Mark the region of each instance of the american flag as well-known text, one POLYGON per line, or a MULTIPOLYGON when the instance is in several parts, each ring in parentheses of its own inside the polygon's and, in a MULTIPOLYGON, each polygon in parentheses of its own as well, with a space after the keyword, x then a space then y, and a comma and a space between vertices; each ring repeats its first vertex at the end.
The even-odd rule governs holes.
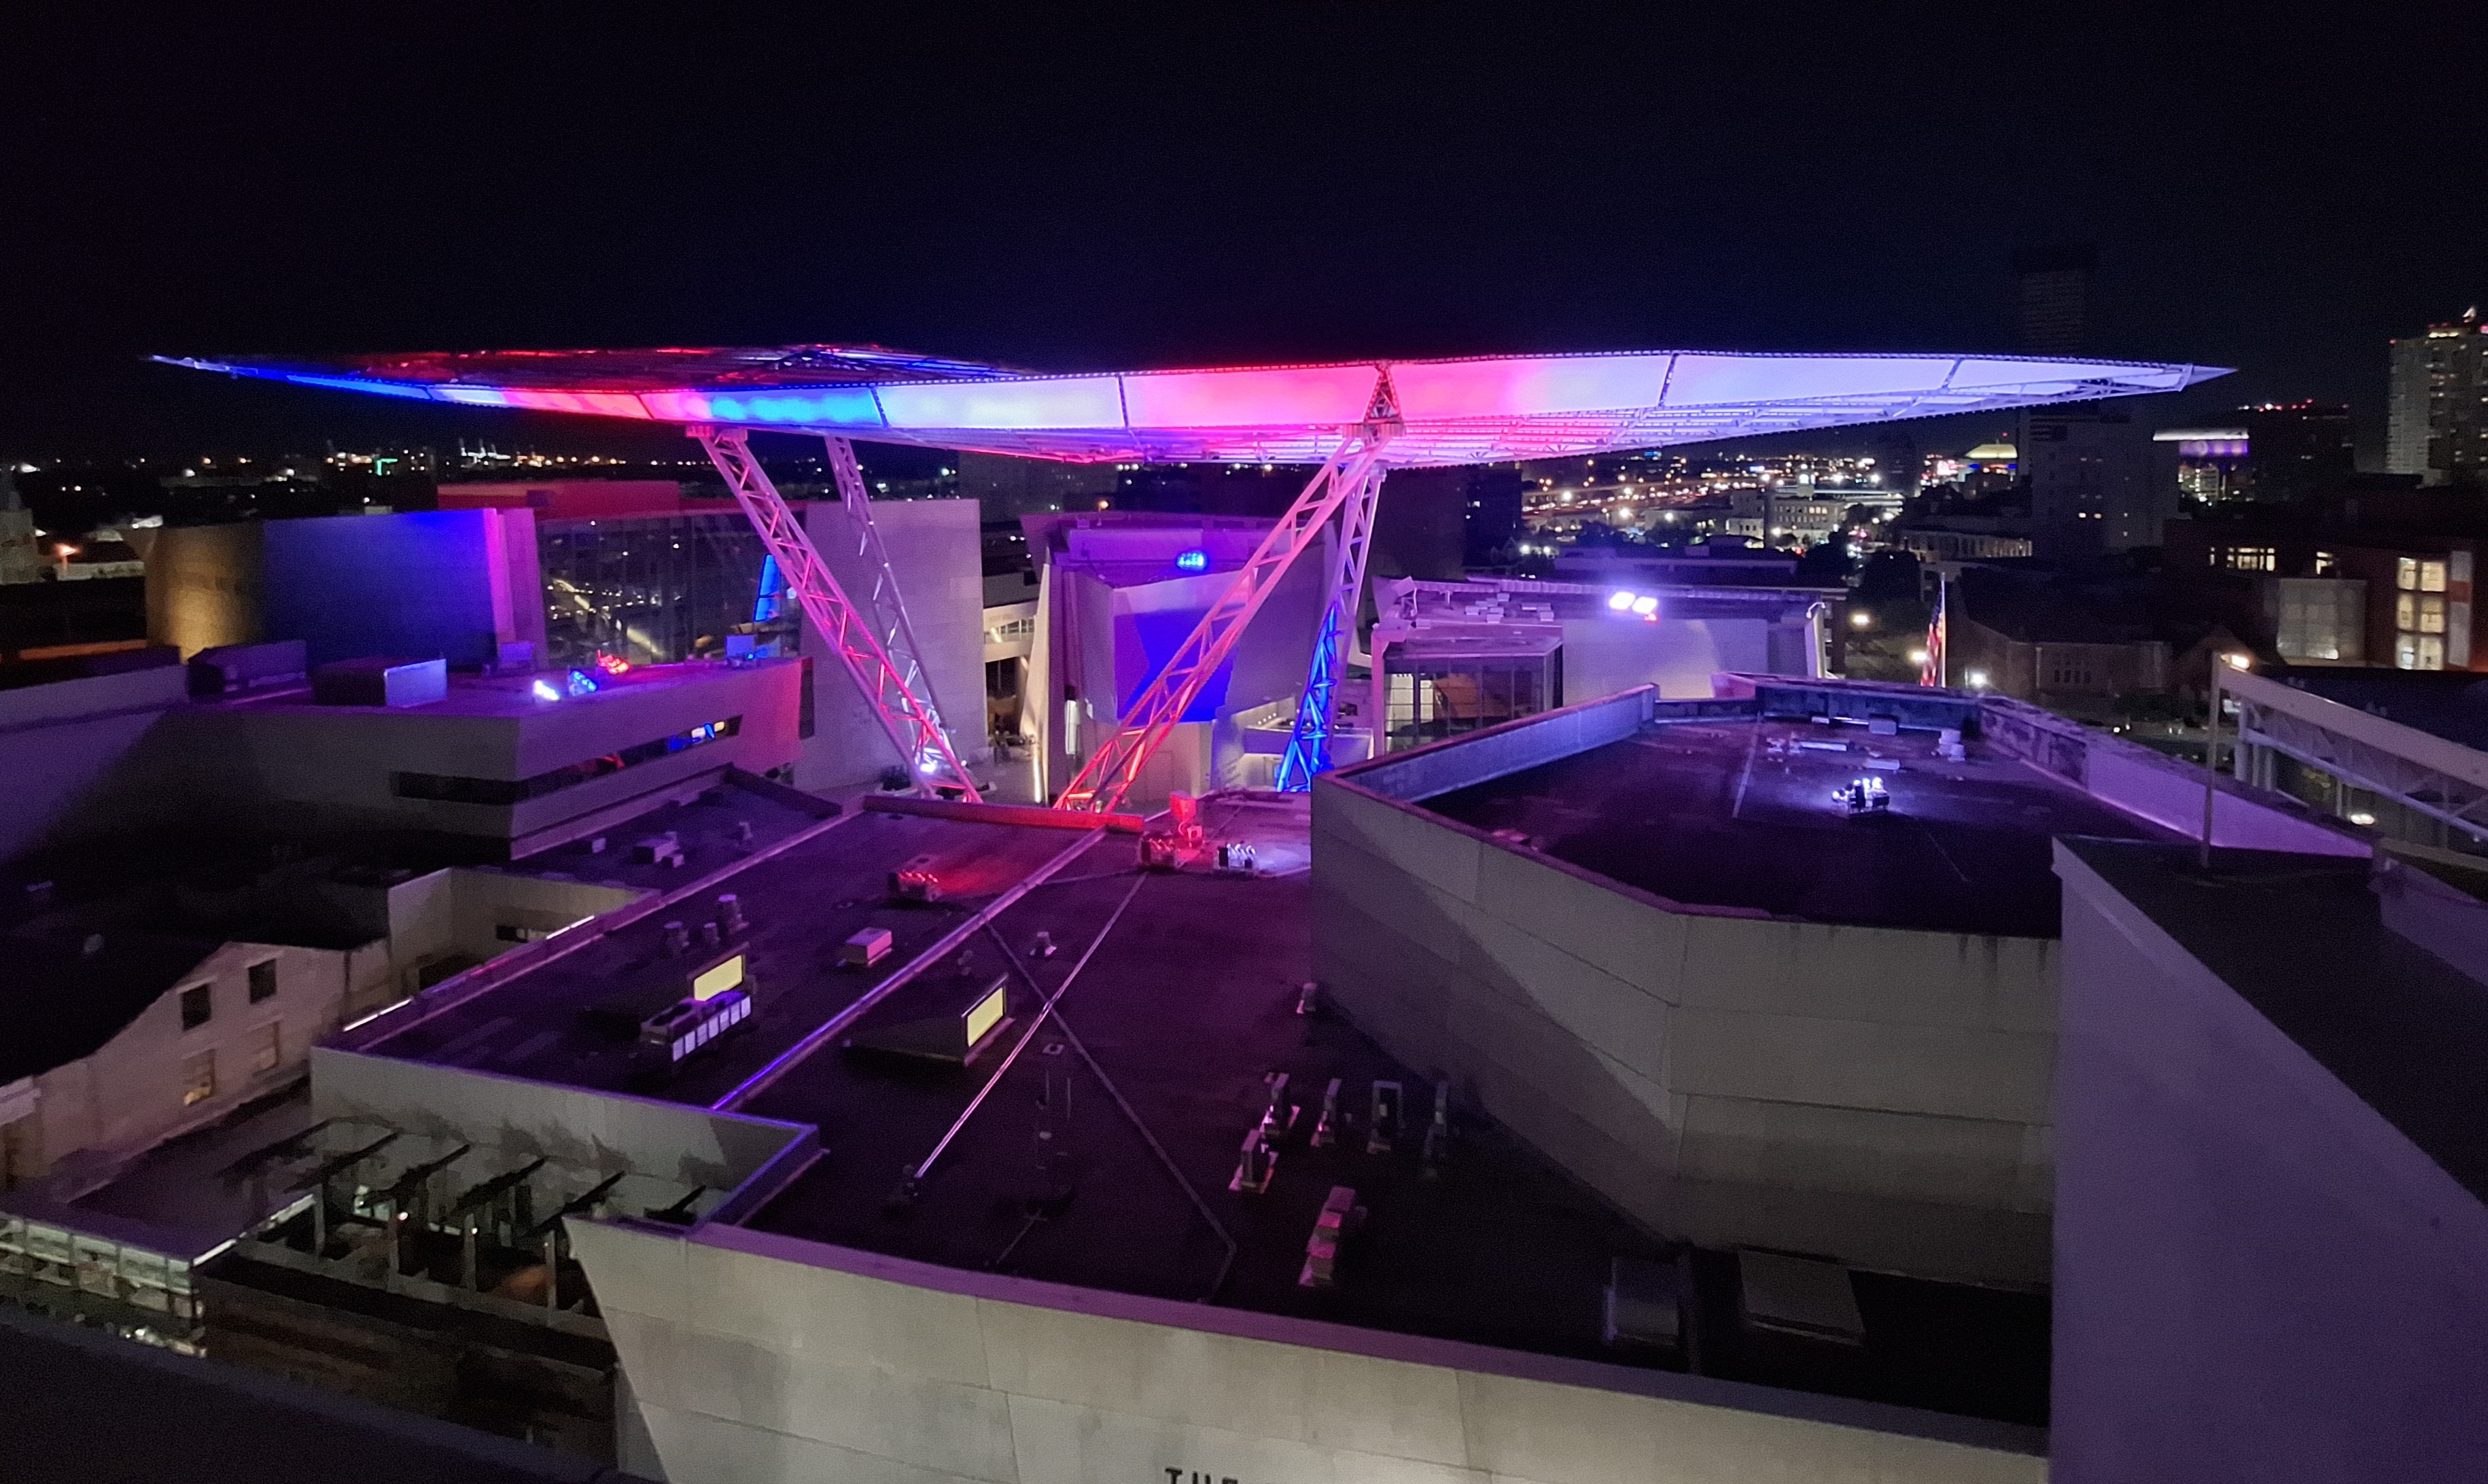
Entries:
POLYGON ((1920 685, 1930 686, 1941 686, 1945 680, 1946 603, 1949 583, 1939 579, 1937 602, 1930 622, 1925 648, 1926 658, 1922 668, 1920 685))

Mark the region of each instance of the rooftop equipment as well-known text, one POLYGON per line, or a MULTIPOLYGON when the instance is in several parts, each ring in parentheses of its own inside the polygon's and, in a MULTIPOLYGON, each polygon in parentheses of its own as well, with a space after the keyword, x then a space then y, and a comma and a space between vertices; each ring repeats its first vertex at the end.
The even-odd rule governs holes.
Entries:
POLYGON ((1690 1287, 1683 1263, 1619 1257, 1612 1259, 1610 1278, 1604 1292, 1602 1337, 1608 1346, 1658 1351, 1672 1358, 1682 1355, 1685 1336, 1685 1299, 1690 1287))
POLYGON ((1835 800, 1845 805, 1851 815, 1881 814, 1888 811, 1890 799, 1887 788, 1881 778, 1867 773, 1833 791, 1835 800))
POLYGON ((890 929, 872 927, 861 930, 846 938, 840 947, 839 962, 844 967, 866 968, 876 966, 892 952, 893 936, 890 929))
POLYGON ((750 995, 739 988, 678 1002, 649 1018, 639 1028, 638 1047, 642 1062, 662 1068, 676 1065, 749 1020, 753 1007, 750 995))
POLYGON ((940 902, 945 895, 935 857, 929 854, 916 856, 892 871, 891 878, 891 894, 896 901, 931 904, 940 902))
POLYGON ((368 658, 336 661, 317 667, 311 674, 314 702, 330 706, 408 708, 443 700, 447 690, 447 668, 445 658, 419 659, 368 658))
POLYGON ((1307 1246, 1307 1257, 1298 1279, 1303 1287, 1330 1287, 1336 1282, 1338 1261, 1343 1245, 1363 1225, 1367 1210, 1355 1204, 1356 1192, 1352 1187, 1334 1187, 1322 1207, 1307 1246))
POLYGON ((1746 1327, 1855 1347, 1865 1342, 1864 1325, 1848 1269, 1835 1262, 1749 1249, 1739 1251, 1741 1318, 1746 1327))
POLYGON ((1006 972, 981 984, 955 1012, 898 1022, 866 1030, 841 1043, 850 1051, 873 1052, 965 1065, 997 1040, 1013 1020, 1007 1013, 1010 977, 1006 972))

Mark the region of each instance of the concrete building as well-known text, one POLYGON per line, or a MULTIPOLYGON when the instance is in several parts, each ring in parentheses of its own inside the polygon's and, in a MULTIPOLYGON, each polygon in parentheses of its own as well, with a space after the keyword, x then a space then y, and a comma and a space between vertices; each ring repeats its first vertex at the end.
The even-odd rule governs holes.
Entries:
MULTIPOLYGON (((1562 707, 1570 699, 1653 685, 1664 696, 1708 695, 1713 675, 1724 670, 1819 678, 1824 672, 1825 611, 1836 591, 1785 585, 1769 580, 1787 574, 1731 551, 1723 555, 1580 563, 1565 570, 1587 582, 1476 578, 1459 584, 1395 580, 1375 583, 1376 619, 1369 634, 1367 692, 1342 707, 1351 731, 1369 731, 1371 717, 1385 717, 1388 752, 1562 707), (1687 573, 1709 581, 1674 581, 1687 573)), ((1784 569, 1788 559, 1753 553, 1784 569)))
POLYGON ((2433 862, 2218 851, 2206 872, 2193 850, 2072 838, 2053 847, 2066 901, 2055 1149, 2058 1170, 2050 1477, 2065 1484, 2158 1477, 2218 1482, 2287 1478, 2318 1484, 2476 1476, 2488 1470, 2488 1432, 2472 1385, 2488 1365, 2488 1206, 2472 1071, 2488 1053, 2488 877, 2433 862))
MULTIPOLYGON (((1653 1229, 1700 1244, 1811 1252, 1887 1271, 2037 1283, 2050 1272, 2050 1106, 2059 927, 2046 842, 2055 832, 2165 841, 2200 825, 2200 772, 2012 702, 1916 687, 1760 679, 1725 681, 1716 699, 1667 701, 1640 689, 1326 775, 1315 788, 1315 971, 1346 1015, 1399 1058, 1456 1080, 1484 1110, 1653 1229), (1890 812, 1855 817, 1832 796, 1861 776, 1887 781, 1890 812)), ((2361 854, 2366 847, 2273 795, 2224 788, 2217 838, 2361 854)))
MULTIPOLYGON (((1022 724, 1036 761, 1039 795, 1051 798, 1068 783, 1225 590, 1269 530, 1269 521, 1236 517, 1185 517, 1118 512, 1028 519, 1026 524, 1040 581, 1022 724)), ((1283 750, 1323 605, 1331 535, 1326 527, 1316 546, 1292 567, 1135 786, 1134 802, 1225 787, 1265 786, 1283 750)))
MULTIPOLYGON (((978 506, 966 499, 873 500, 873 519, 907 610, 932 699, 953 750, 966 763, 979 762, 989 753, 983 697, 983 586, 978 506)), ((807 621, 803 636, 813 718, 795 775, 797 786, 815 791, 836 791, 870 784, 891 767, 912 768, 915 761, 900 756, 832 649, 807 621)), ((867 603, 878 583, 878 574, 863 557, 860 534, 840 504, 815 500, 805 509, 806 530, 853 602, 867 603)))
MULTIPOLYGON (((2319 516, 2174 522, 2168 529, 2164 562, 2173 571, 2242 573, 2357 585, 2363 600, 2357 652, 2367 663, 2406 670, 2488 670, 2488 646, 2474 642, 2477 563, 2488 541, 2488 525, 2445 518, 2440 492, 2346 495, 2319 516)), ((2328 627, 2345 630, 2348 597, 2341 591, 2319 595, 2302 587, 2295 594, 2328 615, 2328 627)), ((2278 589, 2272 596, 2286 602, 2293 593, 2278 589)), ((2325 659, 2319 651, 2298 658, 2325 659)))

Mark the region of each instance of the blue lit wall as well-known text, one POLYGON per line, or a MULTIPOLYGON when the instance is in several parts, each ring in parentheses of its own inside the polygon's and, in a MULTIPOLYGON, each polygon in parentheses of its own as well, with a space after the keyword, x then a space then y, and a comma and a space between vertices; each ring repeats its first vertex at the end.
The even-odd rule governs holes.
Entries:
POLYGON ((541 592, 526 581, 535 564, 532 518, 484 509, 269 521, 265 527, 264 609, 266 637, 303 639, 313 663, 367 656, 441 657, 455 666, 491 663, 501 638, 541 636, 541 592), (530 608, 537 617, 531 636, 524 619, 530 608))

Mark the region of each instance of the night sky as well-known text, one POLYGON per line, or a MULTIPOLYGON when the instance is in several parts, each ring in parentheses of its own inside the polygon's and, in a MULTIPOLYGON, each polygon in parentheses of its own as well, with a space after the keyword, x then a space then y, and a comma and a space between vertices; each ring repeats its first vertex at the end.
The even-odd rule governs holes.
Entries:
POLYGON ((143 354, 860 340, 1051 369, 1601 348, 2010 350, 2013 248, 2085 238, 2101 253, 2099 353, 2242 367, 2170 413, 2307 395, 2380 410, 2387 339, 2488 298, 2488 133, 2477 6, 2261 7, 2191 20, 2168 7, 1992 6, 1958 19, 1751 5, 1579 22, 1562 6, 1359 8, 1282 7, 1214 27, 1171 5, 1126 26, 911 15, 929 7, 839 8, 807 30, 715 22, 704 6, 643 11, 426 5, 382 22, 338 5, 294 11, 203 8, 171 22, 71 5, 0 23, 0 450, 16 458, 455 440, 616 447, 631 432, 231 383, 141 363, 143 354))

